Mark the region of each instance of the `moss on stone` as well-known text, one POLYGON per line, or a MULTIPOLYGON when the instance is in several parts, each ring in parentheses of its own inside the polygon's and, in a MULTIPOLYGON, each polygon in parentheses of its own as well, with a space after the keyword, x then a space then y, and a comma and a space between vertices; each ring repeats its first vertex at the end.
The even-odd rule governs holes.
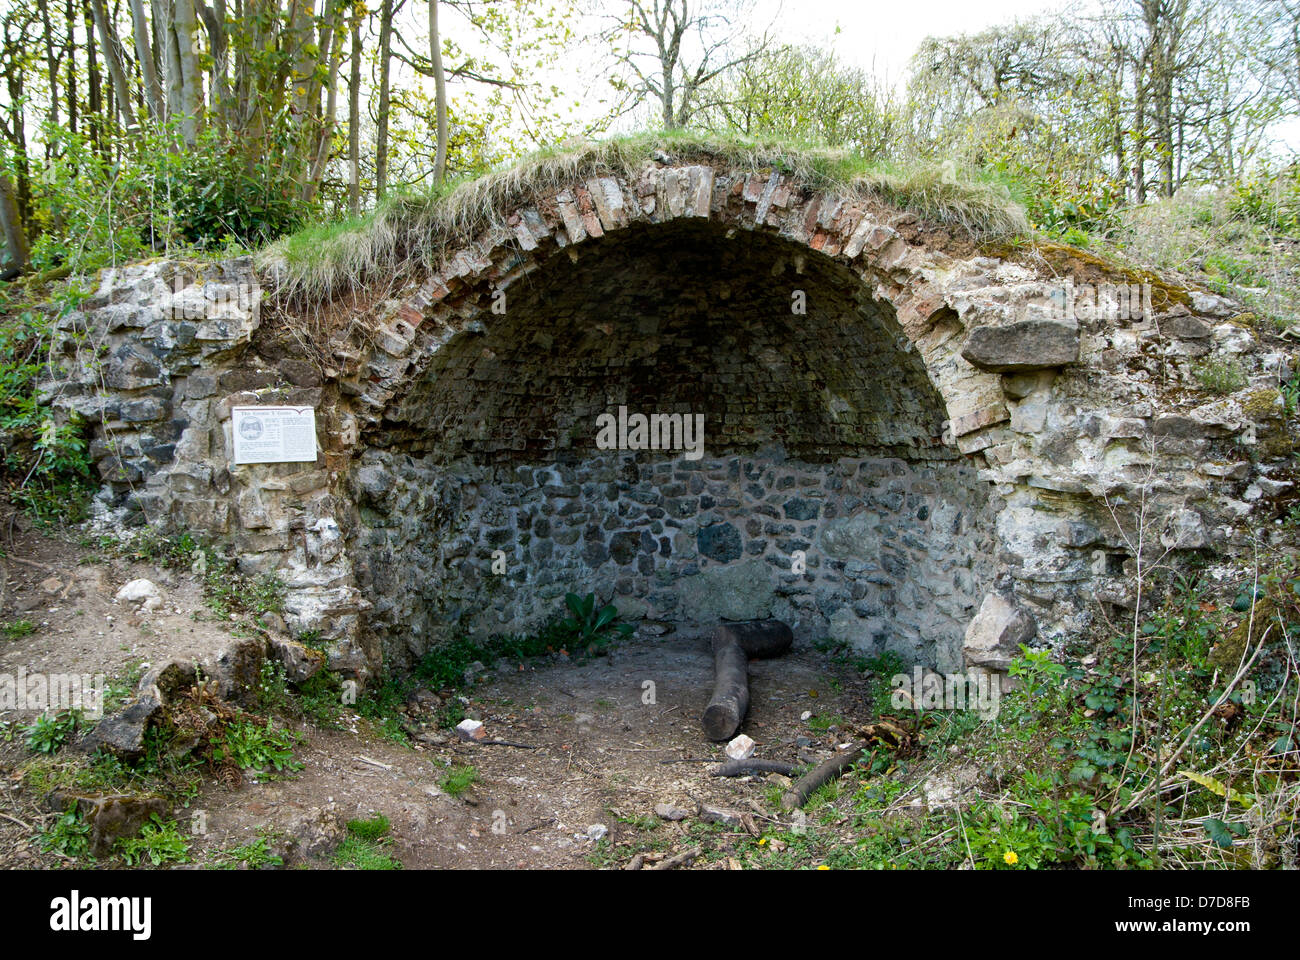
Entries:
POLYGON ((1242 401, 1242 411, 1254 421, 1268 421, 1280 419, 1282 410, 1281 401, 1282 397, 1281 392, 1274 388, 1266 388, 1250 392, 1242 401))

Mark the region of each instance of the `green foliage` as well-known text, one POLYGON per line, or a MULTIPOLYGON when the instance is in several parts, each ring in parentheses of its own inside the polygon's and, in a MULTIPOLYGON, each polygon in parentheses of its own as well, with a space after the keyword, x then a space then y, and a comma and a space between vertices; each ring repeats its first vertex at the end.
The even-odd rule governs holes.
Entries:
POLYGON ((891 150, 899 122, 898 109, 888 96, 887 88, 864 71, 842 62, 833 50, 782 45, 764 51, 728 72, 723 79, 723 90, 707 104, 697 122, 700 126, 752 136, 781 137, 792 143, 845 147, 865 157, 883 157, 891 150))
POLYGON ((433 647, 425 653, 415 668, 414 675, 421 683, 439 689, 463 686, 465 669, 474 662, 482 662, 490 668, 499 659, 521 660, 551 652, 564 644, 566 635, 556 619, 546 624, 536 634, 523 636, 497 635, 481 641, 467 636, 433 647))
POLYGON ((233 620, 243 617, 257 618, 267 613, 281 613, 287 588, 283 581, 271 574, 249 576, 239 572, 235 560, 224 551, 187 532, 172 536, 162 535, 147 527, 128 542, 117 545, 117 551, 127 558, 154 563, 165 568, 189 570, 200 577, 203 587, 205 605, 218 620, 233 620))
POLYGON ((565 604, 571 614, 559 624, 576 648, 592 651, 602 648, 615 636, 626 637, 634 631, 631 625, 618 623, 618 612, 613 603, 597 608, 595 593, 581 597, 573 593, 566 593, 565 604))
POLYGON ((287 705, 290 695, 283 665, 277 661, 269 658, 262 661, 256 686, 254 690, 259 708, 264 711, 271 712, 283 710, 287 705))
POLYGON ((257 617, 265 613, 280 613, 283 609, 283 602, 286 589, 285 584, 274 575, 264 574, 250 578, 235 572, 233 561, 210 552, 203 581, 206 604, 217 619, 229 620, 240 614, 247 614, 257 617))
POLYGON ((1109 869, 1151 866, 1151 861, 1136 847, 1132 829, 1123 827, 1110 831, 1095 798, 1083 791, 1064 787, 1054 773, 1042 775, 1029 772, 1013 788, 1014 804, 995 804, 978 800, 965 817, 966 834, 977 869, 1031 869, 1059 865, 1109 869))
POLYGON ((262 828, 255 839, 247 843, 221 852, 221 869, 236 869, 241 865, 251 869, 258 869, 283 866, 285 860, 271 848, 275 838, 269 829, 262 828))
POLYGON ((85 856, 89 851, 91 828, 85 821, 78 807, 74 804, 56 820, 54 824, 40 833, 39 840, 42 849, 67 857, 76 858, 85 856))
POLYGON ((1293 162, 1277 169, 1262 164, 1252 174, 1233 185, 1231 190, 1230 209, 1235 213, 1278 233, 1294 235, 1300 231, 1300 164, 1293 162))
POLYGON ((388 817, 381 813, 369 819, 354 819, 347 822, 347 829, 350 834, 362 840, 375 841, 387 835, 391 829, 391 823, 388 817))
POLYGON ((402 711, 407 693, 411 687, 411 682, 388 677, 378 684, 371 686, 356 704, 357 712, 374 723, 378 733, 386 739, 399 744, 407 744, 410 738, 402 725, 402 711))
POLYGON ((459 797, 474 783, 478 781, 478 771, 471 765, 453 767, 440 781, 440 787, 450 796, 459 797))
POLYGON ((392 827, 386 816, 378 815, 367 820, 352 820, 347 824, 348 834, 333 855, 332 861, 336 866, 361 870, 401 870, 403 865, 390 853, 393 842, 387 835, 392 827))
POLYGON ((333 729, 341 728, 342 700, 341 683, 336 673, 326 670, 321 670, 297 687, 295 703, 303 719, 319 727, 333 729))
POLYGON ((81 713, 75 709, 54 714, 42 714, 25 730, 27 747, 34 752, 49 755, 56 753, 69 741, 81 722, 81 713))
POLYGON ((293 750, 300 738, 292 731, 274 728, 269 719, 264 726, 248 719, 230 723, 213 744, 213 760, 218 763, 229 760, 241 769, 263 775, 269 771, 283 773, 301 770, 304 765, 293 758, 293 750))
POLYGON ((1244 388, 1249 380, 1239 361, 1229 359, 1225 360, 1204 360, 1192 366, 1193 375, 1203 390, 1214 394, 1225 395, 1244 388))
POLYGON ((153 167, 155 195, 166 200, 175 242, 194 247, 223 246, 255 247, 302 226, 320 213, 319 203, 303 200, 300 185, 286 175, 281 159, 272 155, 250 156, 236 144, 228 142, 211 126, 202 132, 200 142, 190 150, 166 152, 153 167))
MULTIPOLYGON (((22 309, 15 314, 0 316, 0 458, 0 474, 6 478, 8 497, 42 525, 83 520, 93 487, 84 422, 77 416, 60 417, 38 396, 37 383, 49 365, 48 353, 52 313, 22 309)), ((66 298, 60 310, 65 313, 75 306, 75 297, 66 298)))
POLYGON ((164 821, 158 814, 151 814, 149 820, 142 826, 138 837, 122 837, 115 842, 115 850, 129 866, 134 866, 147 858, 154 867, 169 863, 189 863, 189 844, 181 834, 175 821, 171 820, 164 821))
POLYGON ((176 130, 150 127, 132 147, 108 157, 95 150, 86 133, 46 125, 42 133, 52 148, 32 203, 36 238, 32 245, 32 263, 38 271, 65 265, 87 272, 107 264, 185 248, 218 248, 227 253, 262 243, 298 227, 319 211, 319 204, 304 200, 299 185, 273 155, 249 156, 237 141, 226 140, 215 126, 205 128, 192 148, 176 149, 176 130))
POLYGON ((34 623, 30 620, 25 618, 21 618, 0 625, 0 631, 7 639, 16 640, 29 635, 36 629, 34 623))

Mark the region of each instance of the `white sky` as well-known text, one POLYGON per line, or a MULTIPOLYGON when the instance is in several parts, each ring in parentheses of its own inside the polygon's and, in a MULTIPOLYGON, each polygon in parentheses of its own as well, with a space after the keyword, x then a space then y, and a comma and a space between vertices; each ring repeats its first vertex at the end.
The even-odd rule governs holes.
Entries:
POLYGON ((770 23, 775 15, 775 30, 784 42, 805 42, 834 48, 842 58, 893 83, 902 83, 910 57, 925 37, 970 33, 1062 8, 1060 0, 856 0, 760 0, 761 15, 755 18, 759 25, 770 23))

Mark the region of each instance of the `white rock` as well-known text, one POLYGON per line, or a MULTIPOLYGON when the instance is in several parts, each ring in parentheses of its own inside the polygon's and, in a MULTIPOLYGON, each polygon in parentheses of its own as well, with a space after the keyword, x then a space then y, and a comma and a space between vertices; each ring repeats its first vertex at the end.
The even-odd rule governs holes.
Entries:
POLYGON ((755 743, 748 735, 740 734, 729 742, 724 750, 729 758, 736 760, 749 759, 755 752, 755 743))
POLYGON ((161 596, 159 589, 151 580, 141 578, 133 580, 124 585, 116 594, 116 600, 120 602, 138 602, 156 598, 160 600, 161 596))
POLYGON ((467 718, 458 723, 455 729, 462 739, 473 742, 481 740, 486 737, 486 730, 484 724, 480 721, 467 718))
POLYGON ((599 823, 590 825, 587 829, 587 837, 592 841, 597 841, 608 835, 608 826, 599 823))

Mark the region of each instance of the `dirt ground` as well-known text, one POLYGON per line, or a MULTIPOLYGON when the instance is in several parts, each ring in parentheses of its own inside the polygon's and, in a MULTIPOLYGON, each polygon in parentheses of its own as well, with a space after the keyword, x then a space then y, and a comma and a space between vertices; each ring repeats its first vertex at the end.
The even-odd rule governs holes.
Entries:
MULTIPOLYGON (((706 740, 698 722, 712 688, 712 663, 705 630, 624 641, 606 657, 499 663, 464 691, 466 715, 484 721, 489 736, 523 746, 467 744, 447 733, 433 733, 422 742, 396 743, 356 714, 345 714, 343 731, 297 726, 305 739, 295 752, 302 769, 281 779, 232 785, 206 780, 190 806, 173 811, 179 823, 192 829, 190 858, 198 864, 217 862, 220 852, 250 842, 265 827, 287 830, 326 811, 345 820, 383 814, 391 820, 392 854, 407 868, 579 868, 622 865, 652 822, 654 843, 646 848, 650 862, 688 848, 701 802, 741 815, 720 831, 742 837, 762 830, 773 815, 765 799, 781 781, 773 775, 731 779, 709 777, 711 765, 724 759, 723 746, 706 740), (478 780, 457 798, 438 787, 450 768, 472 766, 478 780), (654 813, 660 803, 683 809, 690 815, 670 823, 654 813)), ((0 624, 28 618, 36 630, 16 640, 0 639, 0 671, 98 672, 130 680, 159 659, 208 655, 230 641, 229 624, 212 621, 203 605, 200 586, 189 577, 119 560, 95 560, 92 550, 31 532, 17 534, 3 561, 7 582, 0 624), (164 608, 142 617, 131 615, 112 599, 122 583, 145 576, 164 588, 164 608)), ((825 758, 854 726, 870 721, 870 692, 858 673, 807 647, 751 666, 751 710, 742 730, 757 742, 757 757, 795 762, 825 758)), ((21 734, 0 738, 0 867, 56 867, 67 862, 41 851, 34 835, 51 816, 22 788, 20 766, 30 758, 21 734)), ((325 854, 309 859, 303 866, 329 868, 325 854)), ((29 718, 0 715, 13 731, 29 718)), ((726 866, 717 859, 695 865, 726 866)))

